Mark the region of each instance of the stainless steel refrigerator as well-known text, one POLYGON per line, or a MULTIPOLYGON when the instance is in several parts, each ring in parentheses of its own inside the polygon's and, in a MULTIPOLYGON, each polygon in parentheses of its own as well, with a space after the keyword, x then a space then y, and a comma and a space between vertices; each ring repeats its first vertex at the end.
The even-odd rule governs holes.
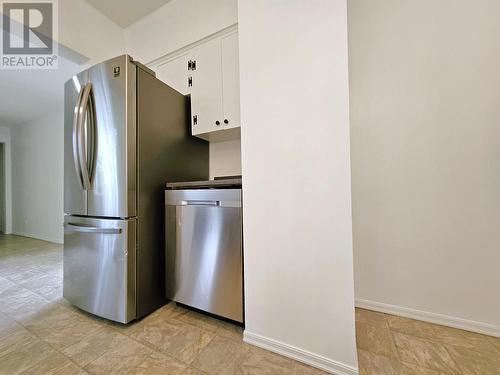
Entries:
POLYGON ((127 54, 95 66, 75 76, 65 84, 65 106, 64 135, 65 148, 64 175, 64 275, 63 294, 65 299, 85 311, 118 322, 125 323, 148 314, 165 303, 164 187, 166 182, 208 179, 208 143, 192 137, 189 130, 189 99, 157 79, 152 71, 131 59, 127 54))

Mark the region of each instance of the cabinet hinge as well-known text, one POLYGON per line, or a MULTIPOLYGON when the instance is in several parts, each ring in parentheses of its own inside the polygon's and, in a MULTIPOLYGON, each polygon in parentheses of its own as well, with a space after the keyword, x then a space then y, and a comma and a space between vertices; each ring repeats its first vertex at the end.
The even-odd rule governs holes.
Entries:
POLYGON ((192 60, 189 60, 188 63, 188 71, 191 70, 192 70, 192 60))
POLYGON ((192 77, 189 77, 188 80, 188 87, 192 87, 192 82, 193 84, 192 77))
POLYGON ((197 115, 194 115, 193 118, 193 125, 197 125, 197 115))
POLYGON ((193 60, 191 66, 191 70, 195 71, 196 69, 196 60, 193 60))

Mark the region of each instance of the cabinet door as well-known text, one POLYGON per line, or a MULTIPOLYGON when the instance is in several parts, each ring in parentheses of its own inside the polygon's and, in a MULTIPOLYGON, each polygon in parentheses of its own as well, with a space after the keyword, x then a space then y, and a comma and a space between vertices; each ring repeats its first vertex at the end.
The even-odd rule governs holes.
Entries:
POLYGON ((157 77, 162 81, 176 90, 185 95, 189 94, 191 87, 188 87, 188 80, 189 76, 188 71, 188 62, 190 59, 189 53, 186 53, 156 68, 157 77))
POLYGON ((234 128, 240 126, 240 98, 239 75, 239 61, 238 38, 238 34, 236 33, 222 38, 221 42, 222 56, 223 107, 224 119, 224 128, 234 128))
POLYGON ((222 78, 221 55, 220 39, 215 39, 201 45, 193 51, 192 57, 196 63, 196 68, 193 74, 193 86, 191 87, 192 133, 195 135, 214 131, 223 128, 222 87, 222 78), (217 121, 220 125, 215 125, 217 121), (196 122, 192 119, 196 118, 196 122))

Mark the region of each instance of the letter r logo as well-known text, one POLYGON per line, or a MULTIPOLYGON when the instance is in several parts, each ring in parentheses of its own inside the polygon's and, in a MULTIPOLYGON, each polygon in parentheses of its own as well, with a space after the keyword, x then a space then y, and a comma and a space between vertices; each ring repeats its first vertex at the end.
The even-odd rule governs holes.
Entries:
POLYGON ((3 54, 28 55, 34 54, 41 55, 53 54, 53 4, 50 2, 15 2, 4 1, 3 6, 3 54))

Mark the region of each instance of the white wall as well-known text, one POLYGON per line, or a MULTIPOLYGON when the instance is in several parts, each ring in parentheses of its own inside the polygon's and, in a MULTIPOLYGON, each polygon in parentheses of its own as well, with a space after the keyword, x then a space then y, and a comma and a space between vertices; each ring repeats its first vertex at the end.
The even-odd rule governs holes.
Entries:
POLYGON ((232 176, 241 175, 241 144, 240 140, 234 140, 230 141, 210 143, 210 178, 225 176, 232 176))
POLYGON ((4 194, 3 198, 5 206, 4 205, 5 214, 4 233, 9 234, 12 232, 12 197, 11 174, 11 146, 10 129, 4 126, 0 126, 0 141, 3 145, 4 167, 4 178, 5 184, 3 194, 4 194))
POLYGON ((349 122, 346 0, 299 1, 239 0, 240 66, 242 125, 242 165, 243 169, 246 315, 245 340, 279 351, 338 373, 351 374, 357 373, 354 320, 354 284, 353 280, 349 148, 349 122))
MULTIPOLYGON (((469 329, 483 329, 500 336, 500 301, 498 297, 500 253, 500 22, 500 2, 488 0, 424 0, 416 1, 382 0, 373 1, 349 0, 349 24, 354 234, 356 298, 410 309, 445 315, 443 323, 460 324, 469 329), (461 323, 454 318, 470 320, 461 323)), ((440 319, 437 315, 422 314, 421 318, 440 319)))
POLYGON ((48 114, 25 124, 16 125, 11 128, 12 156, 12 186, 13 216, 13 232, 17 234, 62 243, 63 237, 63 160, 63 114, 62 107, 54 109, 48 114))
POLYGON ((86 2, 83 0, 62 0, 58 2, 59 10, 59 42, 68 47, 89 58, 84 66, 89 66, 125 53, 125 39, 123 29, 86 2))
POLYGON ((146 64, 158 58, 206 37, 238 22, 237 17, 237 0, 172 0, 158 10, 136 22, 125 30, 125 38, 128 53, 136 59, 146 64))

